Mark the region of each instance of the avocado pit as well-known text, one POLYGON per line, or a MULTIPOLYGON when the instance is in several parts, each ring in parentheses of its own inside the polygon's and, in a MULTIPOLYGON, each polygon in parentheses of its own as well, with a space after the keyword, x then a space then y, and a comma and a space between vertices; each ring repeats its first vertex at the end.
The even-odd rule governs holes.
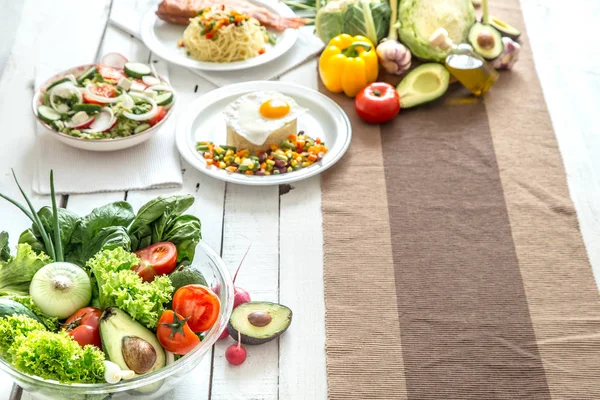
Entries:
POLYGON ((153 346, 148 342, 136 336, 124 336, 122 339, 122 352, 123 358, 127 366, 137 374, 140 375, 149 371, 153 366, 157 359, 157 353, 153 346))
POLYGON ((478 36, 477 39, 477 43, 483 48, 488 49, 493 47, 494 45, 495 39, 493 35, 488 31, 481 31, 478 36))
POLYGON ((247 318, 249 322, 253 325, 257 327, 263 327, 267 325, 271 322, 272 318, 270 314, 264 311, 254 311, 249 314, 247 318))

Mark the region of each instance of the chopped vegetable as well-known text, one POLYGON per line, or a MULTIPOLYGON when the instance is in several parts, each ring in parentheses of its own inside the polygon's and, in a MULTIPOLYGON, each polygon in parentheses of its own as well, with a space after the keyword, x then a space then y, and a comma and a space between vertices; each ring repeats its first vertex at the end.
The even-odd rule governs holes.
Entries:
POLYGON ((120 248, 112 250, 104 250, 88 261, 86 266, 93 274, 96 280, 99 296, 99 302, 101 309, 110 306, 116 306, 127 312, 132 318, 151 329, 156 327, 157 321, 164 311, 163 304, 171 300, 173 288, 168 277, 164 276, 157 277, 150 283, 145 282, 131 269, 138 264, 139 260, 135 255, 120 248))
POLYGON ((195 149, 204 156, 207 166, 213 165, 228 172, 249 175, 274 175, 283 174, 307 167, 322 159, 328 150, 320 138, 314 139, 302 132, 297 135, 291 135, 278 146, 272 144, 270 149, 265 152, 260 151, 252 155, 245 149, 238 150, 226 145, 215 146, 212 142, 198 142, 195 149))
POLYGON ((137 251, 134 253, 140 258, 140 262, 133 270, 146 282, 152 282, 156 276, 165 275, 169 274, 177 267, 177 250, 175 244, 168 242, 159 242, 137 251))
POLYGON ((326 48, 322 53, 319 60, 319 73, 324 86, 330 91, 336 93, 344 92, 349 97, 354 97, 363 88, 377 79, 378 73, 378 61, 376 52, 372 42, 364 36, 351 36, 347 34, 342 34, 330 40, 326 48))
POLYGON ((191 329, 195 332, 203 332, 211 328, 215 323, 218 318, 220 310, 220 300, 212 290, 205 286, 193 284, 194 285, 187 285, 179 289, 175 294, 172 301, 174 311, 186 318, 191 329))

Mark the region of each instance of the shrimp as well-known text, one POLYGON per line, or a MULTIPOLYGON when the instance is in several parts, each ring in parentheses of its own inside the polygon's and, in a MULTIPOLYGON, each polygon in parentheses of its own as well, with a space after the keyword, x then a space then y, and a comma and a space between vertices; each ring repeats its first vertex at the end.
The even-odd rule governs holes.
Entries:
POLYGON ((249 15, 259 21, 262 25, 273 28, 278 31, 282 31, 288 28, 298 28, 312 21, 310 19, 295 17, 283 17, 273 13, 267 9, 253 4, 247 0, 163 0, 159 5, 156 13, 158 17, 168 22, 185 25, 189 24, 189 19, 195 17, 198 11, 204 8, 220 5, 224 5, 231 9, 241 13, 249 15))

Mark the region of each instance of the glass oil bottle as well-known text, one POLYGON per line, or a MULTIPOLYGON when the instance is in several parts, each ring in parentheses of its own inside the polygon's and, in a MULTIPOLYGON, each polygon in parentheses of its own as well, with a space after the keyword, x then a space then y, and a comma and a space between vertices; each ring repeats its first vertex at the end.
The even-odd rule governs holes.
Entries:
POLYGON ((487 62, 481 56, 476 53, 470 45, 466 44, 455 45, 449 37, 447 32, 444 28, 440 28, 434 32, 430 39, 431 44, 443 50, 450 50, 445 62, 446 67, 455 78, 459 81, 472 93, 477 96, 485 94, 495 83, 499 76, 498 72, 487 62))

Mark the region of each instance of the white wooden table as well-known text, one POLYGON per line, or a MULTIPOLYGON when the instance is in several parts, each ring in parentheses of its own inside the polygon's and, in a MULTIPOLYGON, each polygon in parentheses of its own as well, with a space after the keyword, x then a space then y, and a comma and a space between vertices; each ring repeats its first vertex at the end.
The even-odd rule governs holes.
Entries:
MULTIPOLYGON (((285 399, 303 399, 318 400, 326 398, 324 307, 322 268, 322 231, 320 179, 316 177, 293 185, 294 189, 286 193, 277 187, 247 187, 225 184, 207 177, 184 163, 184 187, 179 189, 62 196, 62 205, 82 215, 107 202, 126 199, 136 208, 151 198, 166 193, 192 193, 197 199, 192 211, 202 220, 204 240, 220 253, 233 271, 249 244, 237 234, 253 232, 252 247, 237 283, 248 290, 254 299, 280 302, 294 309, 294 321, 289 331, 279 339, 262 346, 250 347, 247 362, 239 367, 228 366, 223 353, 231 341, 219 342, 185 384, 166 397, 170 399, 285 399)), ((25 0, 19 24, 14 24, 20 10, 12 14, 6 11, 11 0, 0 0, 0 26, 18 26, 0 83, 0 190, 17 198, 18 193, 10 175, 11 166, 18 173, 25 189, 31 193, 35 123, 30 108, 35 65, 42 63, 59 68, 96 61, 105 53, 115 51, 122 53, 132 60, 148 61, 152 55, 139 41, 106 23, 111 8, 128 7, 144 13, 153 0, 100 0, 82 2, 75 0, 25 0), (101 47, 90 46, 103 36, 101 47)), ((600 3, 596 0, 573 0, 567 3, 556 0, 523 0, 523 7, 538 69, 567 170, 570 190, 577 209, 582 231, 597 281, 600 277, 600 131, 596 122, 600 101, 600 55, 592 40, 577 40, 565 33, 569 26, 580 37, 596 38, 594 16, 600 15, 600 3)), ((178 92, 180 108, 214 87, 189 71, 170 65, 171 82, 178 92)), ((0 230, 8 230, 12 244, 30 222, 3 201, 0 205, 0 230)), ((316 64, 314 60, 281 77, 314 88, 317 83, 316 64)), ((8 399, 12 385, 11 378, 0 372, 0 399, 8 399)), ((49 198, 31 195, 37 207, 49 203, 49 198)), ((10 47, 3 36, 0 52, 10 47)))

